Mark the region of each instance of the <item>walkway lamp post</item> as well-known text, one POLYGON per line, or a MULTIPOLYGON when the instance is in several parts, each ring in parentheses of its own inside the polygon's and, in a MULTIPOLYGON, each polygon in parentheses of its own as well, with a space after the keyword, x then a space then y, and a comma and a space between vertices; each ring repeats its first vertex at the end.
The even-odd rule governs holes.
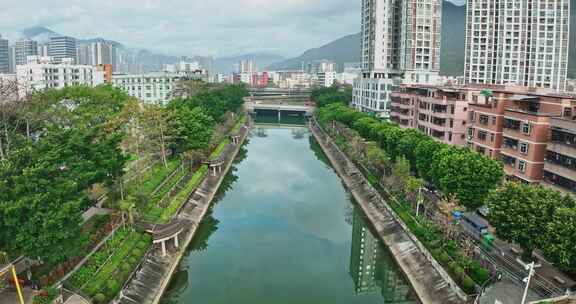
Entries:
POLYGON ((416 217, 417 218, 418 218, 420 207, 422 203, 422 187, 419 187, 417 200, 416 217))
POLYGON ((528 275, 529 276, 523 279, 523 280, 526 284, 521 304, 525 304, 530 283, 530 281, 532 277, 535 273, 535 262, 533 262, 529 264, 524 267, 529 271, 528 275))

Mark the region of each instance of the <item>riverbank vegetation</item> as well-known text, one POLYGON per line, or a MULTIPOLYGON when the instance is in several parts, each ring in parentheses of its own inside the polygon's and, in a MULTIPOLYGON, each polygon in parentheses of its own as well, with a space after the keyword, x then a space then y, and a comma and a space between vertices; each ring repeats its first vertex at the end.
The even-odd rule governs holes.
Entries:
MULTIPOLYGON (((35 93, 24 100, 0 100, 0 215, 0 251, 9 252, 11 256, 24 255, 38 260, 46 271, 58 268, 61 263, 72 265, 89 252, 84 245, 88 238, 94 246, 101 240, 96 237, 99 232, 83 228, 90 223, 81 216, 89 209, 103 204, 105 213, 123 214, 127 226, 140 218, 165 223, 171 219, 206 175, 207 167, 201 164, 226 137, 238 120, 238 114, 247 93, 245 86, 199 84, 183 98, 175 99, 166 106, 143 104, 119 90, 108 86, 94 88, 72 87, 35 93)), ((107 286, 104 278, 99 286, 85 291, 96 300, 108 295, 117 286, 107 286)), ((119 271, 117 263, 113 263, 103 274, 119 271)), ((120 255, 129 259, 127 248, 120 255)), ((123 284, 122 277, 116 277, 119 285, 123 284)), ((105 226, 112 220, 107 215, 105 226)), ((139 234, 128 229, 130 235, 139 234)))
MULTIPOLYGON (((402 194, 394 196, 401 202, 407 198, 414 202, 422 198, 417 195, 424 184, 429 188, 438 189, 443 196, 442 200, 452 206, 451 210, 465 210, 474 211, 482 206, 488 206, 490 210, 489 220, 500 238, 521 245, 526 260, 532 260, 532 251, 537 248, 541 248, 548 259, 561 269, 572 273, 576 272, 576 239, 568 236, 574 233, 576 225, 576 204, 573 198, 542 186, 519 184, 505 181, 503 167, 499 161, 490 159, 469 149, 450 146, 439 142, 417 130, 411 129, 403 129, 393 123, 381 121, 367 114, 358 112, 346 106, 339 101, 322 105, 317 114, 319 122, 329 130, 333 130, 338 144, 353 157, 366 159, 365 166, 377 174, 368 174, 368 179, 374 184, 386 184, 386 190, 402 194)), ((432 240, 437 230, 433 227, 425 227, 432 240)), ((445 260, 442 253, 436 252, 437 260, 445 260)), ((419 225, 425 225, 419 220, 419 225)))

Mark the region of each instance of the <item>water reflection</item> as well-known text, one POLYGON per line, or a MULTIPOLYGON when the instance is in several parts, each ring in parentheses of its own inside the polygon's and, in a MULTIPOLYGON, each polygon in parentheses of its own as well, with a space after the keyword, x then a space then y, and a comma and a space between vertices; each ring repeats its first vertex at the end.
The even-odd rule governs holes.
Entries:
POLYGON ((172 282, 162 303, 257 304, 291 304, 295 303, 342 304, 411 303, 409 287, 398 272, 392 259, 366 226, 346 190, 317 143, 309 134, 306 128, 280 128, 274 127, 261 127, 268 137, 253 136, 243 148, 220 190, 215 204, 199 227, 198 233, 180 266, 180 271, 172 282))
POLYGON ((380 291, 385 303, 416 303, 414 294, 389 252, 377 238, 368 226, 365 219, 358 208, 354 208, 353 217, 352 239, 351 248, 349 272, 355 286, 355 290, 358 295, 375 293, 380 291))

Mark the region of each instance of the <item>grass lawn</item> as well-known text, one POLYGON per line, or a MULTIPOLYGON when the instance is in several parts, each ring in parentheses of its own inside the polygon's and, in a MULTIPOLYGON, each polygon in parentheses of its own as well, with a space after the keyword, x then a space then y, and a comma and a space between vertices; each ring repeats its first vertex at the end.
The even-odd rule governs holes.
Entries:
POLYGON ((235 135, 238 134, 243 125, 245 124, 246 120, 246 115, 244 114, 243 113, 241 117, 239 120, 233 128, 230 133, 231 135, 235 135))
MULTIPOLYGON (((140 190, 141 194, 149 195, 156 190, 169 175, 177 169, 180 164, 180 160, 176 158, 170 159, 167 163, 167 167, 164 166, 162 162, 158 162, 151 168, 146 171, 142 176, 142 184, 140 190)), ((136 177, 127 187, 129 195, 138 192, 138 178, 136 177)))
POLYGON ((209 159, 212 160, 218 159, 217 158, 221 155, 228 144, 230 144, 230 139, 226 138, 225 139, 220 142, 220 143, 216 148, 211 154, 209 159))
POLYGON ((172 217, 185 202, 192 193, 200 183, 208 172, 208 167, 204 164, 191 178, 187 183, 185 187, 173 198, 168 207, 163 209, 160 218, 160 222, 164 223, 168 222, 172 217))

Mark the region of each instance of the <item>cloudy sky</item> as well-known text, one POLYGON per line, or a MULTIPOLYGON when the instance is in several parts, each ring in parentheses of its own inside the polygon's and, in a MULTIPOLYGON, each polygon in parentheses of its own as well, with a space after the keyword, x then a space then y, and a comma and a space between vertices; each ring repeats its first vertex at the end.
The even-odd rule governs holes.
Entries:
MULTIPOLYGON (((285 56, 294 56, 311 47, 316 47, 348 34, 359 32, 360 8, 361 0, 48 0, 0 0, 0 34, 15 39, 17 33, 25 28, 38 25, 45 26, 59 33, 81 38, 90 38, 101 37, 118 41, 130 47, 144 48, 168 55, 205 55, 226 56, 257 52, 273 53, 285 56)), ((465 0, 449 0, 460 4, 465 0)))

